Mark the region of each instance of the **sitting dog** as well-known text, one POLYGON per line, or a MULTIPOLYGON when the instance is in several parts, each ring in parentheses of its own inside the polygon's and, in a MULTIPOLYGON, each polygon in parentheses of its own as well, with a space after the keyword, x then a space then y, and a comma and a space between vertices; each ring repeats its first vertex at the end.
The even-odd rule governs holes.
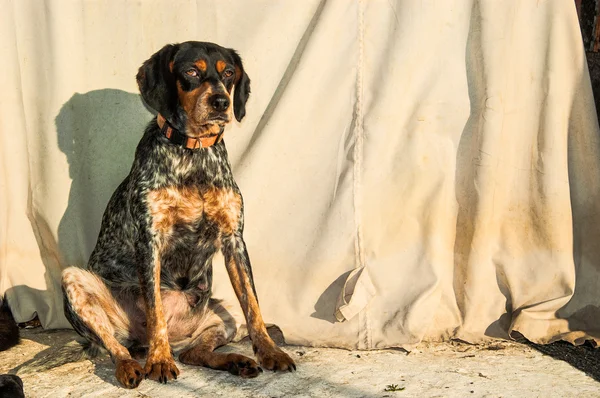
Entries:
POLYGON ((250 93, 250 80, 236 51, 205 42, 186 42, 166 46, 146 60, 137 72, 137 81, 143 100, 159 114, 147 127, 137 149, 130 173, 115 191, 106 208, 96 246, 85 269, 71 267, 63 270, 62 281, 66 317, 75 330, 92 344, 107 349, 116 365, 116 378, 127 388, 136 388, 144 377, 163 382, 177 378, 179 371, 173 359, 171 349, 182 351, 178 358, 182 363, 224 370, 245 377, 256 377, 263 369, 289 371, 296 370, 293 360, 277 346, 268 335, 260 312, 248 255, 243 237, 244 218, 242 197, 233 177, 222 136, 225 127, 234 117, 240 122, 245 115, 245 105, 250 93), (258 362, 239 354, 213 352, 217 348, 231 341, 236 331, 231 315, 222 303, 211 298, 213 256, 218 250, 222 252, 229 277, 243 312, 258 362), (147 347, 146 363, 143 369, 132 356, 147 347))

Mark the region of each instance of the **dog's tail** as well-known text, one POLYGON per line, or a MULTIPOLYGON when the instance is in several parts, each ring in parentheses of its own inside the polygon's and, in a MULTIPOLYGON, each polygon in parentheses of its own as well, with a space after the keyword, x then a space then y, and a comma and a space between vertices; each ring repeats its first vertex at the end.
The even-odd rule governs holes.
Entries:
POLYGON ((18 344, 19 342, 19 329, 14 319, 10 309, 6 300, 0 296, 0 351, 6 350, 18 344))

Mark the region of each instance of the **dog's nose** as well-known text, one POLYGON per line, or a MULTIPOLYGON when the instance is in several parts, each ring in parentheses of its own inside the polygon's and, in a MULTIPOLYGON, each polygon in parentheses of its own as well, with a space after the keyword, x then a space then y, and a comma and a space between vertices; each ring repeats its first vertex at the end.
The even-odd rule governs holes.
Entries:
POLYGON ((212 96, 211 96, 209 101, 211 105, 215 110, 220 112, 224 111, 228 108, 230 103, 228 98, 225 95, 221 94, 216 94, 212 96))

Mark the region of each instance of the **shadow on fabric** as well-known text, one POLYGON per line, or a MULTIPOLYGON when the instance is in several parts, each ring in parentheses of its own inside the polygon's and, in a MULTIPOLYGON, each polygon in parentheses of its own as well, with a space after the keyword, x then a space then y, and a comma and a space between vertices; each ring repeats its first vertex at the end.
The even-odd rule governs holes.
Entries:
POLYGON ((332 324, 338 322, 335 316, 336 308, 336 304, 341 291, 343 291, 345 282, 352 271, 347 271, 341 275, 333 282, 328 286, 318 299, 314 306, 315 311, 310 315, 311 317, 327 321, 332 324))
POLYGON ((103 212, 112 193, 129 171, 137 143, 142 135, 145 127, 152 116, 145 107, 138 95, 115 89, 101 89, 82 94, 76 93, 64 104, 55 119, 58 147, 66 155, 69 166, 69 176, 72 180, 67 207, 59 223, 57 240, 52 229, 46 222, 44 217, 33 212, 30 218, 44 265, 47 290, 43 295, 31 293, 27 286, 14 286, 14 294, 7 291, 7 297, 35 297, 40 299, 34 305, 44 326, 49 325, 42 317, 52 320, 53 327, 65 327, 69 326, 63 314, 62 295, 60 291, 60 273, 65 267, 73 265, 80 266, 86 263, 96 241, 103 212))
POLYGON ((67 208, 60 222, 58 232, 58 247, 65 265, 80 265, 86 263, 96 241, 100 226, 102 216, 111 195, 130 170, 136 146, 143 134, 146 125, 152 117, 142 102, 139 95, 115 89, 101 89, 82 94, 75 93, 69 101, 64 104, 56 118, 57 138, 59 148, 67 157, 69 168, 69 175, 72 181, 67 208))

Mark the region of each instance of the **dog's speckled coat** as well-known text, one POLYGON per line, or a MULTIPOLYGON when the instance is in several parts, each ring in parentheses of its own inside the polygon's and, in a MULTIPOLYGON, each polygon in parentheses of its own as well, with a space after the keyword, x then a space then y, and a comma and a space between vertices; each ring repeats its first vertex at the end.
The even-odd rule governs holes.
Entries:
MULTIPOLYGON (((116 376, 123 385, 130 388, 137 387, 144 376, 163 382, 176 378, 179 371, 172 358, 171 348, 183 350, 178 359, 184 363, 226 370, 244 377, 255 377, 262 370, 255 361, 242 355, 215 353, 214 349, 232 340, 237 327, 228 307, 211 298, 212 274, 212 258, 219 249, 223 253, 227 270, 246 319, 249 334, 260 366, 274 370, 293 370, 295 366, 291 358, 276 346, 267 333, 258 305, 249 258, 243 238, 244 217, 242 197, 233 177, 224 142, 219 140, 207 148, 191 149, 172 143, 154 119, 148 126, 137 148, 131 171, 114 193, 106 209, 97 243, 85 270, 72 267, 62 273, 66 315, 76 331, 91 342, 107 348, 116 364, 116 376), (144 369, 131 356, 148 345, 148 356, 144 369)), ((176 45, 167 45, 143 64, 138 73, 137 78, 142 96, 147 103, 167 120, 167 127, 193 138, 202 139, 220 132, 232 120, 232 112, 240 122, 245 114, 245 105, 250 93, 250 82, 237 53, 211 43, 187 42, 176 45), (233 111, 230 96, 233 90, 233 111)))

